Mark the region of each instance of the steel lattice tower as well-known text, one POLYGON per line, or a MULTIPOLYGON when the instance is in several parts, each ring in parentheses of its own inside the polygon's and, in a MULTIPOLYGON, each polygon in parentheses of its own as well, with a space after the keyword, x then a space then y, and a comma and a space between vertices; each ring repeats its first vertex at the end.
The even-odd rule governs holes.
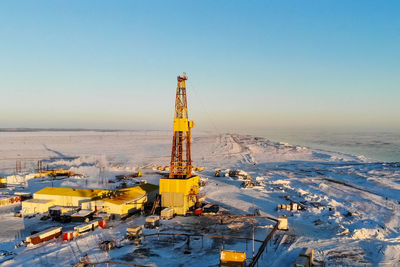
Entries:
POLYGON ((169 178, 190 178, 192 175, 191 148, 191 129, 194 125, 194 122, 188 120, 188 114, 186 90, 186 83, 187 77, 185 73, 183 75, 177 77, 177 83, 174 118, 173 134, 172 147, 169 178))

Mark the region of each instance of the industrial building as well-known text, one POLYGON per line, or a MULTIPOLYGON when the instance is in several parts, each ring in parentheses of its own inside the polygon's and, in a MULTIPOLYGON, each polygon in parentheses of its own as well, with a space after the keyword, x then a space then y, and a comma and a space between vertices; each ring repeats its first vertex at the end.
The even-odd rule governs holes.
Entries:
POLYGON ((143 208, 145 203, 154 200, 158 191, 158 186, 151 184, 143 184, 132 187, 122 189, 115 191, 105 190, 69 188, 47 187, 33 194, 33 199, 22 202, 22 208, 21 213, 26 214, 40 213, 47 212, 49 208, 54 206, 75 207, 87 210, 91 210, 97 212, 105 212, 113 218, 117 219, 125 216, 143 208))
POLYGON ((21 213, 24 214, 31 214, 42 213, 47 212, 49 208, 55 205, 53 200, 49 199, 30 199, 22 202, 22 206, 21 213))
POLYGON ((110 197, 101 198, 86 202, 82 203, 81 207, 85 209, 96 211, 102 211, 107 213, 113 218, 118 219, 139 210, 143 209, 145 204, 148 202, 153 202, 155 199, 158 192, 158 186, 151 184, 142 184, 137 186, 118 190, 118 194, 114 194, 110 197))

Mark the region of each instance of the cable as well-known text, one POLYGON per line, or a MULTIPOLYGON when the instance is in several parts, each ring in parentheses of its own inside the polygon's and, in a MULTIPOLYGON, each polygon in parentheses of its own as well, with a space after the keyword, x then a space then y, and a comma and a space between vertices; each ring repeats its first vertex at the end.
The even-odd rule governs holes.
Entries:
POLYGON ((208 119, 212 125, 214 131, 218 133, 220 133, 210 114, 205 108, 206 106, 202 100, 202 99, 198 93, 197 92, 196 86, 194 84, 191 79, 189 80, 188 80, 190 84, 190 90, 192 90, 196 96, 194 97, 199 100, 202 107, 201 108, 203 112, 208 118, 208 119))

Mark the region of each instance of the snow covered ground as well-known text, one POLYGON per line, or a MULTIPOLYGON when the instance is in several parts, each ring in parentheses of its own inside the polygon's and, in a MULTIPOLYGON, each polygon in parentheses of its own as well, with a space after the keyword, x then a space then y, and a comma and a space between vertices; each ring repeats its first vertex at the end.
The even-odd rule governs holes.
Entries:
MULTIPOLYGON (((400 266, 400 163, 377 163, 364 158, 345 154, 311 149, 288 144, 271 142, 266 139, 246 135, 201 133, 193 132, 192 157, 195 165, 206 168, 198 175, 207 182, 201 189, 209 202, 217 203, 233 214, 250 214, 255 207, 264 215, 278 216, 284 214, 288 215, 290 231, 277 231, 259 262, 259 266, 292 266, 301 249, 305 247, 315 248, 315 257, 330 266, 400 266), (228 170, 243 170, 260 183, 259 187, 243 188, 239 179, 225 176, 213 177, 217 168, 224 173, 228 170), (291 200, 300 203, 306 209, 297 211, 277 211, 277 204, 289 204, 291 200)), ((140 170, 144 173, 142 178, 157 184, 160 176, 153 170, 153 166, 169 164, 171 133, 155 131, 119 132, 89 132, 58 132, 0 133, 0 175, 8 176, 8 182, 13 184, 16 191, 34 192, 46 186, 70 186, 90 188, 111 188, 116 185, 107 182, 117 174, 140 170), (43 162, 51 167, 63 167, 87 176, 53 180, 46 178, 36 179, 20 174, 13 177, 17 158, 21 160, 22 173, 32 172, 38 159, 51 159, 43 162)), ((31 218, 17 218, 12 215, 19 208, 18 203, 8 207, 1 207, 0 249, 11 252, 7 255, 0 256, 0 265, 5 266, 68 266, 74 264, 87 252, 92 263, 110 260, 152 266, 218 266, 220 248, 246 251, 248 259, 252 256, 252 244, 241 240, 192 237, 189 246, 184 237, 158 236, 147 236, 142 244, 137 246, 126 241, 120 241, 121 247, 104 254, 99 248, 98 243, 104 240, 122 240, 127 224, 139 224, 144 222, 144 216, 134 216, 123 222, 112 221, 108 229, 95 231, 70 242, 58 240, 36 246, 13 248, 34 230, 42 230, 58 223, 31 218)), ((252 219, 233 219, 219 224, 218 219, 201 217, 177 217, 172 220, 162 222, 159 232, 178 233, 219 234, 248 237, 252 236, 252 219)), ((255 223, 256 240, 264 240, 274 222, 259 218, 255 223)), ((144 230, 145 234, 157 233, 157 230, 144 230)), ((261 243, 256 242, 256 252, 261 243)))

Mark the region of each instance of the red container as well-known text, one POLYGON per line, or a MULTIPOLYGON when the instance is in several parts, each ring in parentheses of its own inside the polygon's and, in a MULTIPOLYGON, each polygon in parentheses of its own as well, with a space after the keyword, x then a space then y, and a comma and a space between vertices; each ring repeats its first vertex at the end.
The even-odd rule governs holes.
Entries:
POLYGON ((195 215, 199 216, 200 215, 202 214, 203 210, 202 208, 199 208, 195 210, 195 215))
POLYGON ((74 235, 74 233, 72 232, 63 232, 62 237, 63 241, 68 241, 73 239, 74 235))
POLYGON ((99 226, 104 229, 106 228, 106 220, 105 219, 101 221, 99 221, 99 226))

